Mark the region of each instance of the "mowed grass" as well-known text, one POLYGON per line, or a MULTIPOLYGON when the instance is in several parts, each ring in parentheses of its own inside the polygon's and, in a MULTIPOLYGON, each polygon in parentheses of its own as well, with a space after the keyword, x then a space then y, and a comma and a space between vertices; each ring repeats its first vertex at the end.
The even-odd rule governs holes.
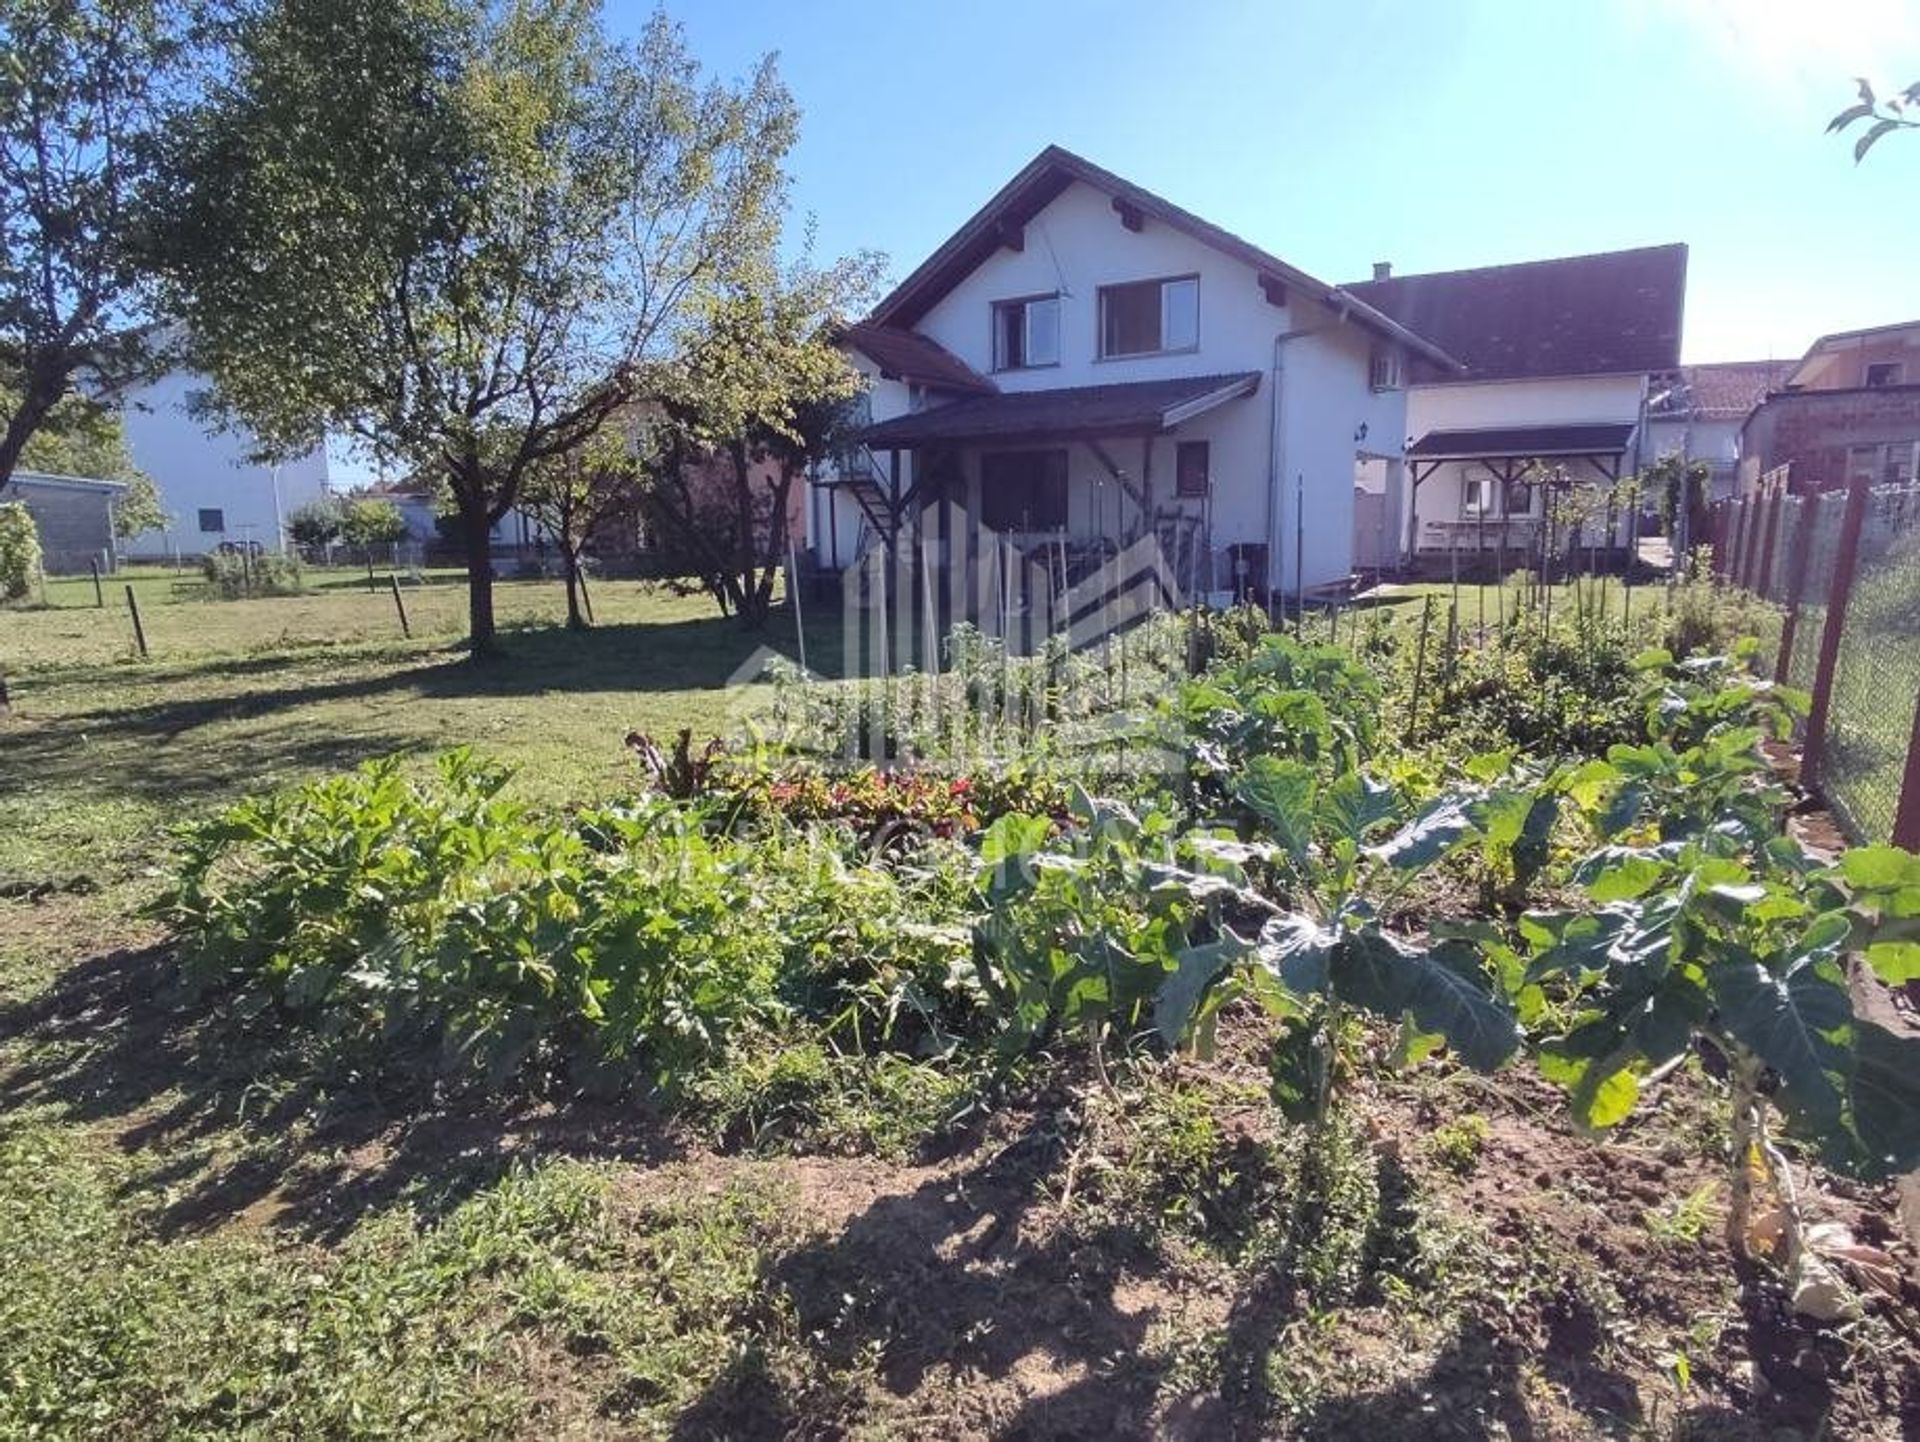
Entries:
MULTIPOLYGON (((618 795, 634 777, 623 741, 628 732, 719 734, 766 701, 765 684, 733 684, 763 647, 796 652, 791 616, 780 611, 766 635, 751 634, 702 597, 681 597, 635 582, 603 582, 594 589, 598 627, 581 634, 564 629, 564 597, 557 582, 501 582, 496 595, 507 656, 477 665, 462 647, 465 587, 444 582, 407 591, 415 637, 401 638, 390 595, 370 595, 350 582, 291 597, 216 602, 173 591, 166 576, 138 578, 153 659, 134 659, 126 609, 68 605, 77 582, 56 583, 61 605, 0 612, 0 669, 8 677, 13 714, 0 725, 0 884, 12 891, 123 891, 163 862, 168 829, 241 796, 397 752, 420 761, 460 744, 514 764, 523 795, 554 804, 618 795)), ((838 641, 836 617, 822 616, 813 624, 809 660, 830 663, 838 641)), ((119 893, 94 910, 104 921, 132 899, 119 893)))

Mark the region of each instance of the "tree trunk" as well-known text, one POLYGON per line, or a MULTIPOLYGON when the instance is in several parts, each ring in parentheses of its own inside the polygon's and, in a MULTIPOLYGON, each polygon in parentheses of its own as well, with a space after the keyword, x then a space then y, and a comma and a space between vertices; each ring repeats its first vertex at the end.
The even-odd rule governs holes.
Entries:
POLYGON ((587 629, 589 624, 582 610, 579 593, 580 585, 578 557, 573 546, 564 539, 560 541, 567 607, 567 627, 577 631, 587 629))
POLYGON ((50 385, 42 378, 35 376, 26 377, 16 410, 7 420, 4 433, 0 433, 0 491, 4 491, 10 483, 25 447, 42 426, 64 389, 65 379, 63 374, 50 385))
POLYGON ((469 590, 469 624, 471 652, 475 658, 496 655, 499 651, 493 601, 493 573, 490 554, 490 524, 485 501, 456 493, 465 537, 469 590))

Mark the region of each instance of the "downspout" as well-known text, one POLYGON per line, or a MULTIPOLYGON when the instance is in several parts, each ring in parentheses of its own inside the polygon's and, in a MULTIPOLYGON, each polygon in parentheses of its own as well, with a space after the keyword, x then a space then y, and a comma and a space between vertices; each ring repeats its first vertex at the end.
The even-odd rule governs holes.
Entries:
POLYGON ((1282 347, 1284 343, 1316 333, 1320 327, 1303 327, 1277 333, 1274 337, 1270 372, 1269 451, 1264 538, 1267 554, 1267 574, 1263 581, 1268 594, 1268 611, 1271 620, 1274 593, 1282 588, 1283 578, 1276 579, 1283 568, 1279 565, 1283 552, 1281 487, 1284 475, 1284 429, 1281 416, 1284 370, 1282 347))

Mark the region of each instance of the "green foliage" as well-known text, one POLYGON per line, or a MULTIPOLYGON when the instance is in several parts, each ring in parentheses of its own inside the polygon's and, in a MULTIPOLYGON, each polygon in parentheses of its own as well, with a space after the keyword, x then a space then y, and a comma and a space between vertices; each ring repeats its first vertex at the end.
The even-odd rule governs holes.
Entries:
POLYGON ((407 533, 405 518, 396 503, 382 498, 358 497, 345 502, 340 511, 339 536, 347 544, 363 548, 404 539, 407 533))
POLYGON ((156 219, 153 204, 168 134, 201 36, 202 7, 173 0, 8 0, 0 21, 0 192, 9 198, 0 236, 0 484, 21 464, 65 474, 117 479, 132 474, 118 420, 109 406, 91 397, 144 377, 153 365, 157 331, 148 325, 145 244, 156 219))
POLYGON ((1773 645, 1781 634, 1781 613, 1777 607, 1752 592, 1719 583, 1711 574, 1710 555, 1697 553, 1686 576, 1670 588, 1662 645, 1678 657, 1731 654, 1745 638, 1757 638, 1763 645, 1773 645))
MULTIPOLYGON (((696 286, 724 285, 773 250, 797 112, 769 59, 739 86, 706 80, 676 26, 657 13, 631 45, 608 37, 595 5, 493 7, 415 0, 369 7, 354 0, 292 0, 250 11, 240 27, 227 83, 213 89, 180 143, 167 257, 171 304, 188 324, 197 363, 218 382, 216 403, 244 419, 271 447, 304 450, 321 426, 358 437, 403 467, 443 480, 470 544, 515 504, 530 469, 585 444, 650 388, 696 286)), ((489 569, 470 571, 475 649, 494 644, 489 569)))
POLYGON ((19 502, 0 503, 0 600, 19 600, 29 595, 42 570, 42 553, 36 525, 25 505, 19 502))
POLYGON ((1866 122, 1866 127, 1854 144, 1854 157, 1857 164, 1881 138, 1897 131, 1920 128, 1920 81, 1890 96, 1878 97, 1868 81, 1863 78, 1856 81, 1858 102, 1834 116, 1826 128, 1829 134, 1845 131, 1857 122, 1866 122))
POLYGON ((294 556, 271 552, 248 554, 237 551, 212 551, 201 559, 201 574, 216 597, 230 600, 258 596, 299 594, 304 588, 304 578, 299 562, 294 556))
POLYGON ((115 535, 122 539, 132 539, 149 532, 165 530, 171 524, 171 517, 164 509, 159 491, 152 479, 143 473, 134 472, 127 481, 126 487, 113 501, 113 520, 115 535))
POLYGON ((852 1046, 945 1050, 971 1003, 950 985, 965 933, 938 926, 943 898, 963 895, 958 873, 931 861, 906 878, 853 861, 824 832, 807 848, 764 835, 747 842, 708 832, 699 815, 667 804, 586 810, 556 823, 501 795, 508 773, 457 751, 441 759, 433 782, 408 781, 395 761, 371 764, 348 776, 249 801, 184 834, 173 886, 157 907, 179 937, 182 970, 198 985, 249 992, 355 1046, 379 1045, 400 1058, 438 1056, 439 1067, 508 1077, 540 1061, 594 1085, 643 1074, 667 1083, 723 1054, 734 1031, 803 1014, 852 1046))
POLYGON ((344 520, 344 507, 340 498, 328 495, 303 504, 288 513, 286 527, 289 538, 298 545, 318 549, 326 547, 341 537, 344 520))
POLYGON ((1466 1113, 1440 1124, 1432 1134, 1432 1145, 1436 1158, 1450 1170, 1463 1175, 1475 1171, 1490 1136, 1490 1125, 1485 1117, 1477 1113, 1466 1113))

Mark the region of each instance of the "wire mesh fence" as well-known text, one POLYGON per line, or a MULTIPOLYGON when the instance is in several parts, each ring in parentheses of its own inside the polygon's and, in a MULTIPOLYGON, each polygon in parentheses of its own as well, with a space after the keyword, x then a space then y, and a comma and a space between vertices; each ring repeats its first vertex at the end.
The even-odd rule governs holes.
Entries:
POLYGON ((1714 574, 1725 583, 1742 586, 1782 605, 1785 616, 1776 672, 1780 680, 1812 693, 1813 705, 1805 736, 1803 775, 1856 838, 1920 847, 1920 504, 1920 485, 1872 487, 1860 481, 1848 491, 1789 497, 1781 486, 1720 505, 1713 521, 1714 574))

